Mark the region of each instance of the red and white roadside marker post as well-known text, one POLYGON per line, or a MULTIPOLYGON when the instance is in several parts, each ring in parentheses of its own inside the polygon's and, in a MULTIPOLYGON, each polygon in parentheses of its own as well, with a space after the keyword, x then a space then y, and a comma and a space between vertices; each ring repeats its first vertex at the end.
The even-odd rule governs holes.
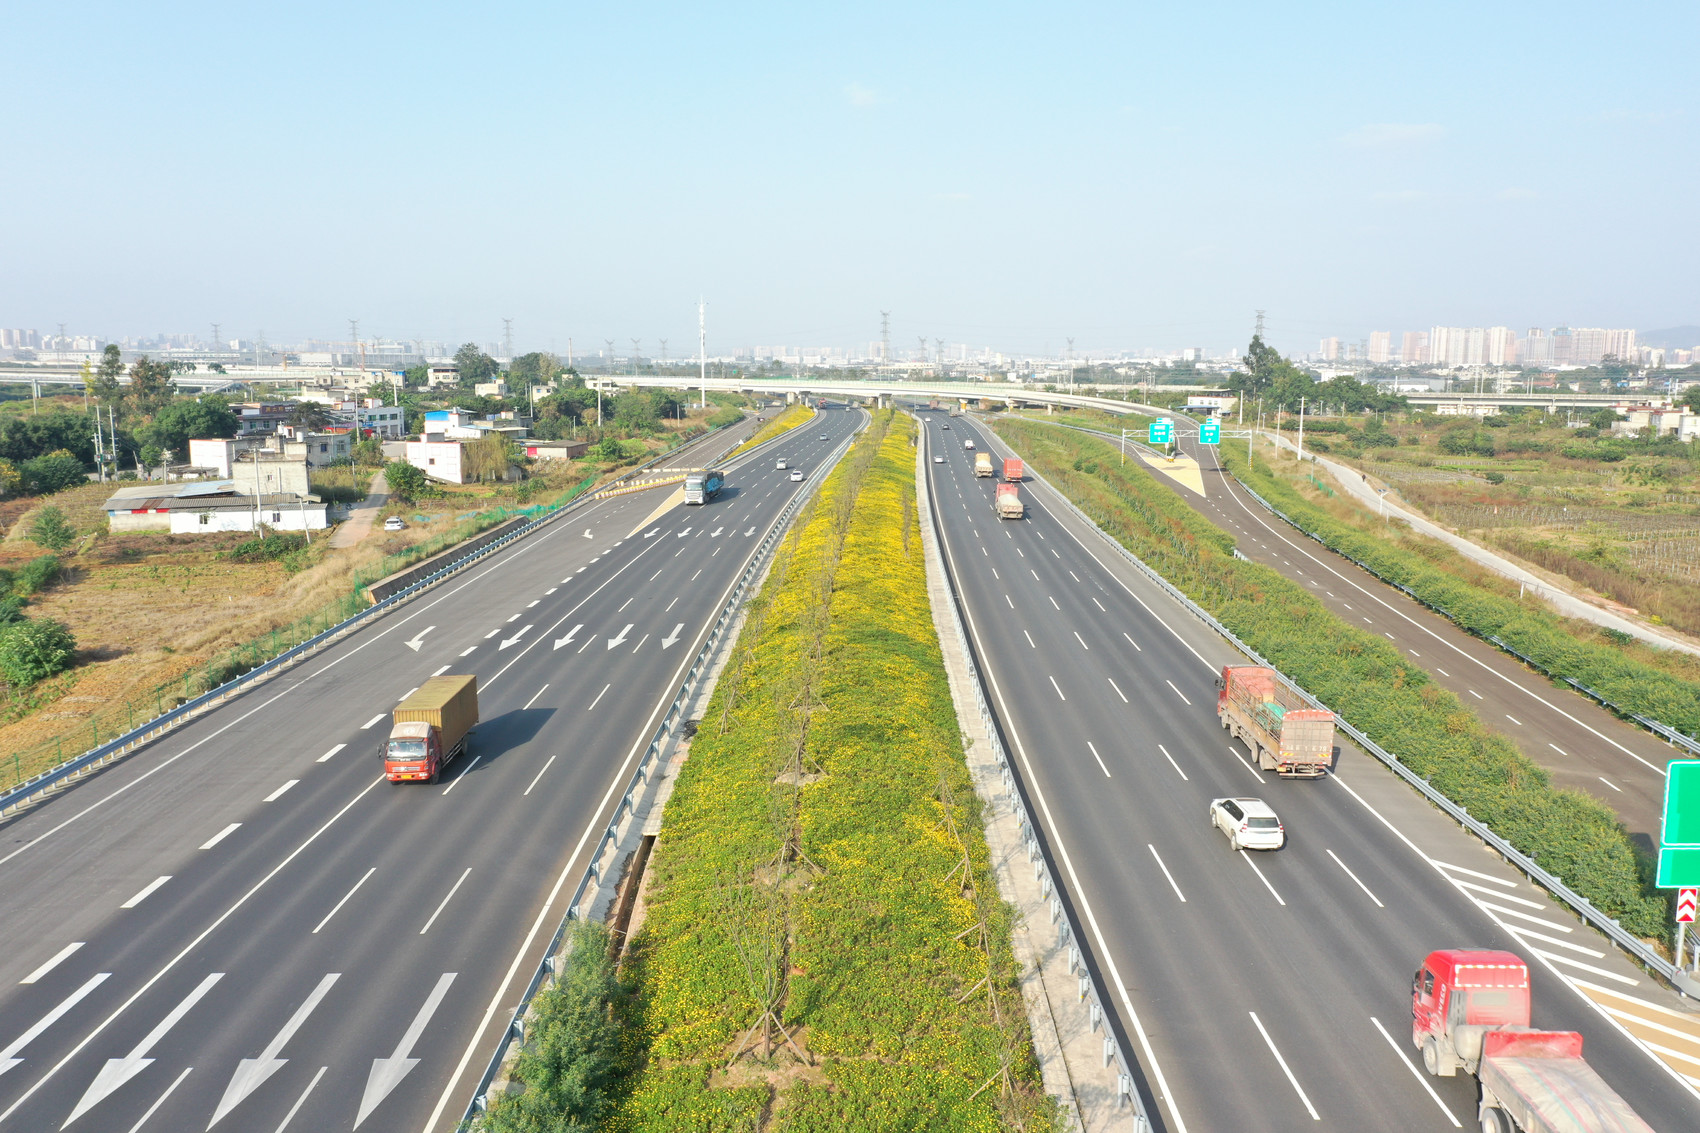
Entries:
POLYGON ((1678 889, 1675 918, 1677 929, 1675 955, 1677 969, 1684 969, 1685 938, 1687 926, 1695 922, 1700 905, 1700 887, 1683 887, 1678 889))

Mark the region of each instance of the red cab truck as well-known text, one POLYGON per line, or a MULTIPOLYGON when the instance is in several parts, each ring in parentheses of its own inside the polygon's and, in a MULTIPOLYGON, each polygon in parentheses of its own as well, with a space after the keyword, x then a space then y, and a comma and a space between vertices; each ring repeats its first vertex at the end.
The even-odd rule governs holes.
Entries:
POLYGON ((1024 479, 1024 467, 1022 459, 1011 457, 1005 459, 1003 463, 1003 480, 1008 483, 1018 483, 1024 479))
POLYGON ((478 722, 478 713, 475 675, 434 676, 403 700, 393 711, 392 728, 383 750, 386 777, 393 782, 414 780, 435 783, 446 765, 465 751, 469 732, 478 722))
POLYGON ((1025 505, 1020 497, 1018 485, 1011 483, 1001 483, 996 486, 995 508, 1000 519, 1023 519, 1025 514, 1025 505))
POLYGON ((1430 1074, 1453 1077, 1460 1067, 1476 1077, 1480 1086, 1478 1116, 1483 1133, 1652 1133, 1651 1127, 1582 1059, 1582 1036, 1574 1032, 1550 1032, 1531 1029, 1529 971, 1521 958, 1507 951, 1448 949, 1431 952, 1415 974, 1413 986, 1413 1039, 1430 1074))
POLYGON ((1330 711, 1309 708, 1280 680, 1272 669, 1258 666, 1225 666, 1217 682, 1219 720, 1233 737, 1243 740, 1251 750, 1256 765, 1288 778, 1320 778, 1329 771, 1333 760, 1334 716, 1330 711))

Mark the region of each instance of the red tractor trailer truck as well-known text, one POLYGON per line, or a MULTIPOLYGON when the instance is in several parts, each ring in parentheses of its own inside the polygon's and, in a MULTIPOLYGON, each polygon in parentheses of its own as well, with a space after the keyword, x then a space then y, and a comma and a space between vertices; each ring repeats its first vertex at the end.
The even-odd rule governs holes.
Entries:
POLYGON ((1538 1031, 1530 1027, 1530 986, 1527 965, 1516 954, 1494 950, 1445 949, 1429 953, 1415 974, 1413 986, 1413 1039, 1430 1074, 1453 1077, 1460 1067, 1476 1077, 1480 1086, 1478 1116, 1483 1133, 1653 1133, 1651 1129, 1582 1057, 1583 1038, 1579 1033, 1538 1031))
POLYGON ((1320 778, 1328 772, 1333 760, 1334 716, 1330 711, 1308 708, 1277 676, 1272 669, 1258 666, 1225 666, 1217 682, 1219 720, 1232 736, 1245 741, 1259 767, 1289 778, 1320 778))
POLYGON ((1003 463, 1003 480, 1008 483, 1018 483, 1024 479, 1024 467, 1022 459, 1011 457, 1005 459, 1003 463))

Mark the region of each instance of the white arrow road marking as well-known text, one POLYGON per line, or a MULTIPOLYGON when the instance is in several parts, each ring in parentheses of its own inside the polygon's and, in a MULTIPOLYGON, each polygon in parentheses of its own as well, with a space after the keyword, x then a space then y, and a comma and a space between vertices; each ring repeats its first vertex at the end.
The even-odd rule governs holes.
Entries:
POLYGON ((670 635, 662 639, 662 648, 666 649, 677 642, 684 627, 684 623, 678 623, 670 635))
POLYGON ((572 642, 575 635, 582 627, 582 623, 573 627, 566 636, 555 640, 553 649, 558 649, 572 642))
POLYGON ((606 642, 606 649, 611 650, 624 642, 627 638, 629 632, 633 627, 633 623, 627 623, 617 637, 611 639, 606 642))
POLYGON ((15 1056, 30 1042, 39 1036, 62 1017, 73 1007, 109 977, 111 973, 98 973, 11 1044, 0 1051, 0 1076, 24 1060, 15 1056))
POLYGON ((677 533, 677 538, 683 538, 689 534, 693 529, 692 527, 688 527, 677 533))
POLYGON ((586 529, 583 534, 585 538, 592 538, 593 536, 591 529, 586 529))
POLYGON ((256 1059, 241 1060, 207 1128, 210 1129, 254 1091, 288 1061, 277 1056, 322 1000, 339 977, 339 972, 326 975, 256 1059))
POLYGON ((499 644, 499 650, 505 649, 519 642, 534 625, 528 624, 517 631, 513 637, 502 640, 499 644))
POLYGON ((417 653, 420 649, 422 645, 424 637, 437 627, 433 626, 429 626, 422 630, 412 639, 403 643, 410 649, 417 653))
POLYGON ((389 1058, 374 1059, 355 1124, 356 1129, 402 1080, 419 1061, 408 1056, 458 973, 445 973, 439 980, 389 1058))
POLYGON ((752 536, 755 532, 756 528, 752 526, 744 533, 746 537, 752 536))
POLYGON ((710 537, 718 537, 724 531, 724 527, 719 527, 710 533, 710 537))
POLYGON ((108 1060, 60 1129, 67 1127, 94 1106, 120 1088, 154 1061, 145 1056, 222 977, 223 973, 212 973, 207 976, 194 991, 180 1003, 124 1058, 108 1060))
POLYGON ((643 537, 647 539, 654 537, 659 534, 659 528, 657 527, 645 533, 643 537))

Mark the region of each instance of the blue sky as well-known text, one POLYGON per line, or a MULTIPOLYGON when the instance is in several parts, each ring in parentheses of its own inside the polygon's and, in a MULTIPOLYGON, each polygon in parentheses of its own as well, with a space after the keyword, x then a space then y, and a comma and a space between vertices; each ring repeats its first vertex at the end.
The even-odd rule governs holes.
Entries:
POLYGON ((902 347, 920 335, 1014 351, 1077 351, 1243 345, 1258 307, 1284 350, 1313 350, 1318 337, 1453 324, 1660 326, 1697 322, 1700 4, 1676 4, 719 4, 101 4, 31 0, 8 10, 0 95, 9 126, 0 173, 0 325, 120 335, 172 330, 289 339, 343 335, 352 316, 365 334, 493 341, 509 316, 520 348, 597 348, 606 339, 694 351, 697 297, 709 301, 710 352, 758 343, 849 345, 877 338, 883 308, 902 347))

